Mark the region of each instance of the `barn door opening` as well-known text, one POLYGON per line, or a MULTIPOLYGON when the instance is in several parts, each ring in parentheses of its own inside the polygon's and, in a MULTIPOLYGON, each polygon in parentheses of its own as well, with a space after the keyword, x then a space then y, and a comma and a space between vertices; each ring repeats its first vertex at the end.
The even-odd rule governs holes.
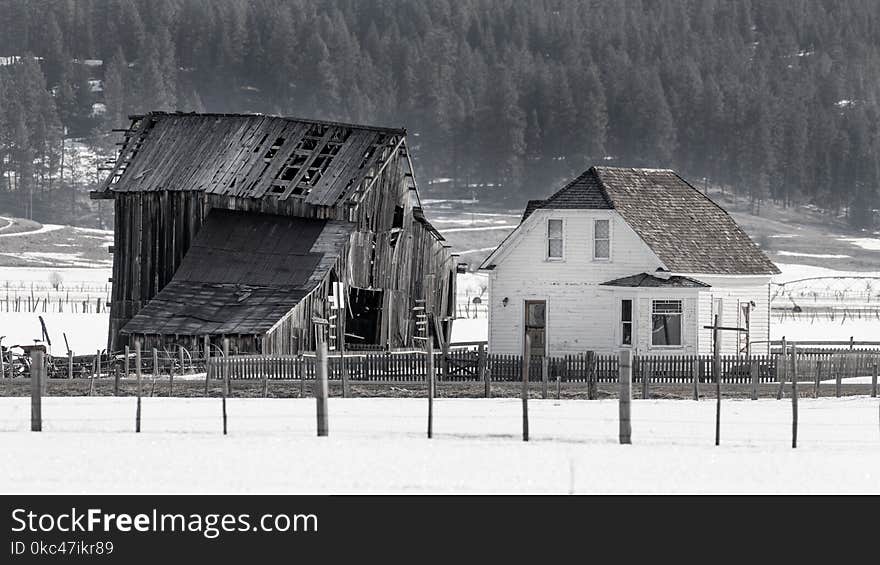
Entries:
POLYGON ((539 301, 525 301, 525 333, 530 336, 530 354, 533 356, 544 356, 546 353, 546 301, 541 300, 539 301))
POLYGON ((380 345, 381 325, 381 320, 384 292, 380 290, 371 290, 355 287, 349 287, 349 291, 347 296, 345 344, 348 349, 357 349, 362 346, 380 345))

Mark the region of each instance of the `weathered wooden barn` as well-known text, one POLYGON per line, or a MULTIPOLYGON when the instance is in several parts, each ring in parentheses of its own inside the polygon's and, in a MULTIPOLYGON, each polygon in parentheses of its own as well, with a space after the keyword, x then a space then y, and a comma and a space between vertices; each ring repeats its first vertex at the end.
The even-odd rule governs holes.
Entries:
POLYGON ((147 348, 177 345, 199 349, 207 336, 214 345, 227 336, 234 352, 290 353, 314 347, 313 317, 335 320, 331 339, 344 339, 348 348, 368 346, 390 348, 423 345, 424 325, 418 323, 414 307, 428 304, 439 321, 438 341, 450 336, 455 294, 455 257, 423 213, 403 130, 260 115, 152 113, 132 117, 113 168, 92 199, 113 199, 116 218, 108 348, 115 352, 138 336, 147 348), (341 298, 345 315, 330 311, 330 302, 341 298))

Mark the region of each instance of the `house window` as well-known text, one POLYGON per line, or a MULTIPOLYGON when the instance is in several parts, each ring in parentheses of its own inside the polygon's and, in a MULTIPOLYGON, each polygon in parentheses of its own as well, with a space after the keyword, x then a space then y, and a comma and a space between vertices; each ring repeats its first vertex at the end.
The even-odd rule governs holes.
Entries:
POLYGON ((632 305, 633 301, 630 299, 621 300, 621 344, 625 346, 632 346, 633 328, 633 316, 632 305))
POLYGON ((603 260, 610 259, 610 220, 606 219, 598 219, 594 221, 594 245, 593 258, 603 260))
POLYGON ((561 260, 563 257, 563 221, 560 219, 548 219, 548 247, 547 258, 550 260, 561 260))
POLYGON ((682 346, 682 300, 654 300, 652 304, 652 346, 682 346))

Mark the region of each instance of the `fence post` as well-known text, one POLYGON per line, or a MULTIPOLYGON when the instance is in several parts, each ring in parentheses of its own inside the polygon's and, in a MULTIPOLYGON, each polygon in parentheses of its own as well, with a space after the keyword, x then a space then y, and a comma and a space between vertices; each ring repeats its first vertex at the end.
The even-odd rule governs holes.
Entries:
POLYGON ((872 370, 871 393, 871 397, 875 398, 877 397, 878 381, 878 364, 874 362, 872 370))
POLYGON ((528 412, 529 380, 531 342, 529 332, 525 332, 523 344, 522 369, 522 388, 521 392, 522 400, 522 409, 523 441, 528 441, 529 437, 528 412))
POLYGON ((751 400, 758 400, 759 377, 758 360, 752 360, 750 364, 751 393, 751 400))
POLYGON ((231 362, 229 356, 229 338, 224 336, 222 344, 223 352, 224 381, 223 384, 227 396, 231 396, 231 362))
POLYGON ((327 347, 325 341, 324 333, 325 329, 324 325, 317 325, 316 370, 316 382, 315 387, 317 426, 317 435, 320 437, 328 435, 328 416, 327 412, 328 378, 327 347))
POLYGON ((546 356, 542 356, 541 360, 542 364, 541 366, 542 386, 542 399, 547 399, 548 377, 548 359, 546 356))
POLYGON ((158 357, 158 353, 157 348, 153 347, 152 350, 152 374, 150 396, 152 397, 154 393, 156 379, 159 374, 158 357))
POLYGON ((340 343, 340 352, 339 359, 341 364, 340 371, 341 369, 342 391, 343 398, 348 398, 351 396, 350 385, 350 379, 345 356, 344 345, 340 343))
POLYGON ((68 352, 68 378, 71 379, 73 378, 73 361, 74 353, 71 349, 68 352))
POLYGON ((782 360, 781 363, 777 363, 777 374, 778 386, 776 398, 777 400, 781 400, 783 395, 783 389, 785 381, 787 368, 787 360, 786 362, 787 349, 786 340, 784 336, 781 341, 781 356, 782 360))
MULTIPOLYGON (((173 362, 169 366, 169 396, 173 396, 173 381, 175 370, 173 362)), ((181 375, 185 374, 183 367, 183 350, 182 345, 179 350, 181 364, 180 362, 181 375)))
MULTIPOLYGON (((835 374, 836 397, 840 397, 842 393, 842 371, 839 362, 835 374)), ((846 357, 844 357, 844 364, 845 366, 846 357)))
POLYGON ((42 382, 46 379, 44 359, 45 346, 41 345, 30 345, 23 348, 28 352, 31 359, 30 375, 31 381, 31 432, 38 432, 42 431, 41 401, 43 390, 42 382))
POLYGON ((204 340, 203 349, 204 353, 203 354, 205 361, 205 370, 206 374, 205 383, 205 397, 207 397, 209 392, 209 380, 210 374, 208 365, 210 358, 210 337, 206 334, 203 339, 204 340))
MULTIPOLYGON (((125 353, 124 362, 124 378, 128 378, 130 374, 130 358, 129 360, 130 352, 130 346, 126 345, 124 349, 124 355, 125 353)), ((71 365, 71 372, 72 370, 72 363, 71 365)))
POLYGON ((797 355, 796 344, 792 343, 791 347, 792 355, 791 365, 792 369, 791 379, 792 381, 792 448, 797 448, 798 416, 798 398, 797 381, 798 377, 797 372, 797 355))
POLYGON ((596 374, 597 370, 596 366, 597 362, 594 351, 587 351, 588 375, 588 400, 593 400, 597 398, 597 393, 596 386, 597 376, 596 374))
POLYGON ((89 387, 88 396, 92 396, 94 392, 94 385, 95 381, 100 375, 101 370, 100 355, 100 350, 96 351, 96 356, 93 363, 94 376, 90 380, 89 387))
POLYGON ((719 316, 717 313, 714 318, 713 337, 713 373, 716 383, 716 407, 715 446, 720 445, 720 428, 721 406, 721 365, 719 341, 720 333, 720 321, 719 316))
POLYGON ((427 437, 431 440, 433 433, 433 411, 434 389, 434 359, 433 338, 429 330, 427 339, 426 380, 428 403, 427 437))
POLYGON ((114 396, 119 396, 119 369, 118 364, 114 363, 114 396))
POLYGON ((699 390, 700 375, 702 371, 702 361, 699 355, 695 355, 692 364, 693 394, 693 400, 699 401, 700 397, 700 388, 699 390))
MULTIPOLYGON (((140 339, 135 339, 136 372, 137 388, 136 392, 137 396, 136 421, 136 433, 140 433, 141 423, 141 393, 142 395, 141 386, 141 344, 140 339)), ((125 350, 129 350, 127 346, 125 350)), ((126 362, 128 358, 126 355, 126 362)))
POLYGON ((641 397, 644 401, 649 398, 649 385, 652 374, 653 366, 653 360, 649 359, 645 359, 640 365, 641 373, 641 397))
POLYGON ((560 375, 556 374, 556 400, 560 400, 560 383, 561 379, 560 375))
POLYGON ((491 388, 490 379, 488 371, 488 362, 486 350, 484 345, 480 343, 478 351, 478 360, 480 377, 483 381, 485 390, 484 392, 485 398, 491 398, 491 388))
POLYGON ((814 380, 814 386, 813 397, 818 399, 821 379, 822 360, 816 362, 816 372, 814 380))
POLYGON ((185 367, 185 361, 184 348, 181 344, 178 349, 179 359, 179 363, 181 372, 181 376, 186 374, 185 367))
POLYGON ((620 444, 631 444, 631 398, 632 376, 632 352, 628 349, 621 349, 619 355, 619 440, 620 444))
POLYGON ((222 408, 223 430, 223 435, 227 435, 227 397, 230 392, 229 382, 230 378, 230 362, 228 357, 229 343, 229 339, 224 336, 223 339, 223 356, 221 360, 222 372, 221 377, 223 380, 221 384, 222 394, 222 408))

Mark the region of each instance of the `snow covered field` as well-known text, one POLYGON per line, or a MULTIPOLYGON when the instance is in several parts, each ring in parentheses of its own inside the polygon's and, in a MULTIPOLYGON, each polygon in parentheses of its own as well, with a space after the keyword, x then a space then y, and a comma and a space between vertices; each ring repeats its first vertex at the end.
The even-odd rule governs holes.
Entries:
POLYGON ((300 493, 433 492, 670 493, 674 492, 749 493, 880 493, 880 431, 877 400, 864 397, 801 399, 799 448, 790 448, 790 402, 771 400, 725 400, 722 409, 721 447, 714 447, 714 401, 633 400, 633 446, 618 446, 617 401, 533 400, 529 403, 531 442, 521 442, 521 402, 516 399, 440 399, 435 402, 434 440, 425 439, 426 403, 423 399, 329 399, 330 438, 315 438, 315 402, 307 399, 229 399, 229 436, 221 435, 220 399, 143 398, 143 433, 133 434, 135 407, 134 398, 67 397, 43 399, 44 433, 30 433, 28 398, 0 398, 0 440, 5 448, 0 463, 0 478, 5 492, 285 492, 300 493))

